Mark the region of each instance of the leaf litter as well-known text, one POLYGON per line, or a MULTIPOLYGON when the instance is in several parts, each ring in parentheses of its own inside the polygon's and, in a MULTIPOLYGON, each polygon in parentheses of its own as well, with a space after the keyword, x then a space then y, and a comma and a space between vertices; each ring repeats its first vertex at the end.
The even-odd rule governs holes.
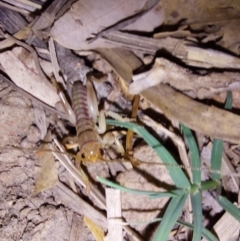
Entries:
MULTIPOLYGON (((228 173, 239 171, 239 115, 220 110, 228 90, 232 91, 234 108, 239 110, 239 35, 235 30, 239 24, 239 5, 237 1, 211 1, 199 0, 194 5, 178 1, 145 1, 114 1, 102 0, 97 2, 89 1, 57 1, 42 3, 44 7, 31 4, 31 8, 18 7, 8 4, 0 7, 1 37, 0 114, 0 148, 0 181, 1 203, 0 213, 1 227, 1 240, 103 240, 102 235, 93 235, 84 223, 87 218, 94 222, 91 226, 94 230, 100 227, 107 235, 107 220, 105 214, 104 187, 96 182, 96 176, 111 178, 129 188, 148 190, 167 190, 172 184, 170 177, 164 169, 147 163, 157 157, 151 149, 134 136, 134 157, 146 162, 132 168, 120 162, 90 164, 83 167, 93 184, 90 196, 84 189, 63 166, 56 163, 50 151, 49 141, 56 136, 60 141, 71 130, 61 107, 55 107, 59 99, 56 89, 49 81, 55 72, 66 84, 66 92, 70 92, 70 80, 81 79, 93 68, 98 80, 94 83, 101 107, 118 113, 123 117, 130 117, 133 95, 141 92, 139 118, 144 114, 163 124, 170 131, 176 130, 177 123, 181 122, 195 131, 199 142, 203 165, 207 165, 211 148, 212 138, 224 139, 224 167, 228 173), (51 58, 52 50, 48 45, 48 36, 53 37, 59 69, 51 58), (20 24, 13 29, 11 21, 16 18, 20 24), (34 47, 31 50, 17 40, 34 47), (46 133, 50 133, 50 139, 45 139, 46 133), (44 146, 40 147, 41 142, 47 142, 44 146), (34 16, 39 15, 39 19, 35 21, 34 16), (6 16, 10 21, 6 23, 6 16), (41 9, 37 14, 36 9, 41 9)), ((162 214, 169 199, 150 200, 122 193, 122 218, 129 223, 136 221, 148 221, 162 214)), ((203 198, 204 218, 203 223, 219 231, 219 224, 224 225, 224 220, 218 218, 223 211, 214 201, 215 192, 205 192, 203 198)), ((157 225, 143 224, 124 228, 123 236, 118 240, 152 240, 157 225)), ((223 177, 222 184, 231 201, 239 202, 239 177, 223 177)), ((188 233, 176 226, 169 240, 187 240, 188 233)), ((177 150, 163 132, 155 133, 159 139, 170 148, 178 159, 177 150)), ((219 240, 237 240, 239 226, 231 233, 219 240)), ((119 156, 114 152, 108 154, 115 160, 119 156)), ((202 172, 206 179, 210 174, 202 172)))

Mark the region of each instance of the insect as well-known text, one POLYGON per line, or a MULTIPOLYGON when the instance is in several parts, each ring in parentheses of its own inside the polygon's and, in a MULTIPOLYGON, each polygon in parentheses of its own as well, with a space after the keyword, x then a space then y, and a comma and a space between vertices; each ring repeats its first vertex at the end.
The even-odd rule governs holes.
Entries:
MULTIPOLYGON (((95 93, 91 82, 87 79, 85 87, 80 81, 74 83, 72 90, 72 104, 73 110, 76 116, 76 124, 77 138, 80 151, 77 156, 83 159, 91 162, 95 162, 98 160, 103 158, 103 145, 101 137, 99 136, 99 132, 101 133, 105 131, 106 128, 100 129, 99 127, 98 132, 96 126, 97 116, 99 116, 98 105, 95 93)), ((104 122, 104 119, 99 120, 104 122)), ((105 115, 101 115, 101 117, 105 115)))
MULTIPOLYGON (((92 82, 90 78, 88 78, 84 86, 81 81, 74 82, 72 89, 72 105, 73 111, 75 118, 70 117, 73 121, 76 127, 77 137, 77 143, 71 145, 65 145, 69 148, 78 146, 79 150, 76 156, 76 164, 79 168, 80 162, 95 162, 99 160, 104 160, 104 148, 106 144, 110 145, 115 143, 120 153, 124 153, 124 150, 120 142, 112 135, 107 133, 102 139, 99 134, 106 132, 106 127, 105 114, 98 110, 98 103, 95 91, 92 82), (99 126, 96 125, 97 120, 98 118, 99 126)), ((66 105, 67 102, 64 95, 60 93, 60 97, 65 110, 72 115, 71 107, 68 105, 66 105)))

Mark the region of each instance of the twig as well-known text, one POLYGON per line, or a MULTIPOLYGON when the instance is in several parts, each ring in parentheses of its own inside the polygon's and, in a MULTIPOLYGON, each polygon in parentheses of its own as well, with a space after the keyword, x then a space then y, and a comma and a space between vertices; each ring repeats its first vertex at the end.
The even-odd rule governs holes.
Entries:
POLYGON ((63 184, 59 182, 57 186, 52 189, 55 195, 58 195, 60 200, 68 207, 72 209, 73 211, 77 213, 85 216, 93 220, 101 227, 105 230, 107 229, 107 221, 105 216, 83 200, 68 188, 63 184))
POLYGON ((6 3, 0 2, 0 6, 2 6, 11 10, 21 13, 26 15, 30 13, 29 11, 21 9, 22 8, 15 7, 10 5, 6 3))

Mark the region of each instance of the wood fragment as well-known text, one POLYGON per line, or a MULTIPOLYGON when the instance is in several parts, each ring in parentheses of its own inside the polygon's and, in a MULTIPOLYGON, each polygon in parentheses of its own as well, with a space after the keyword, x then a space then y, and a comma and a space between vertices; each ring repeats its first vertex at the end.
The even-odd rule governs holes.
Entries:
POLYGON ((156 52, 160 50, 165 50, 189 65, 193 66, 211 68, 221 68, 223 67, 231 69, 240 69, 240 59, 232 55, 226 54, 219 51, 211 50, 207 50, 196 47, 190 46, 194 44, 189 41, 185 40, 181 40, 174 38, 169 37, 162 39, 157 39, 142 37, 136 35, 115 31, 104 35, 103 38, 107 40, 107 42, 113 43, 114 45, 125 49, 139 51, 150 54, 155 55, 156 52))
POLYGON ((118 223, 117 222, 121 221, 122 216, 121 211, 121 194, 120 190, 110 189, 112 188, 107 188, 106 191, 106 203, 107 209, 108 229, 108 241, 114 240, 117 241, 123 241, 123 239, 122 226, 118 223))
MULTIPOLYGON (((224 214, 218 221, 214 226, 214 228, 213 228, 218 237, 220 241, 224 241, 237 240, 239 239, 239 236, 240 224, 232 215, 227 212, 224 213, 224 214)), ((202 239, 202 241, 206 241, 206 239, 202 239)))
POLYGON ((7 9, 12 10, 16 12, 18 12, 26 15, 29 14, 29 11, 22 9, 18 7, 15 7, 11 5, 6 3, 0 2, 0 6, 1 6, 7 9))
MULTIPOLYGON (((128 155, 131 155, 132 150, 133 146, 133 138, 134 132, 132 130, 128 129, 127 131, 126 140, 126 151, 128 155)), ((132 118, 136 120, 138 112, 140 97, 140 95, 137 95, 134 97, 132 110, 131 117, 132 118)))
POLYGON ((37 11, 35 10, 37 9, 41 9, 42 7, 41 5, 31 1, 27 0, 5 0, 5 2, 7 2, 17 7, 19 7, 23 9, 25 9, 31 12, 37 11))
POLYGON ((22 29, 28 25, 27 21, 24 19, 22 15, 16 12, 6 8, 0 6, 0 21, 4 28, 5 29, 11 34, 14 34, 21 29, 22 29), (8 20, 12 19, 11 20, 11 21, 8 20))
POLYGON ((149 71, 136 75, 132 77, 134 82, 130 84, 129 89, 129 94, 137 94, 143 90, 156 85, 160 83, 170 84, 172 87, 185 93, 193 98, 203 99, 210 98, 218 93, 223 92, 230 90, 235 90, 240 89, 239 81, 240 75, 238 72, 233 72, 227 71, 220 73, 213 72, 207 75, 199 75, 191 73, 188 69, 182 67, 164 58, 156 58, 153 67, 149 71))
POLYGON ((221 139, 229 142, 239 144, 240 142, 240 131, 239 127, 240 123, 240 117, 228 111, 217 108, 213 106, 208 106, 195 101, 188 97, 176 91, 170 87, 163 84, 159 84, 158 86, 152 87, 142 92, 141 95, 152 104, 161 110, 168 119, 172 120, 176 120, 181 123, 193 130, 204 134, 213 138, 221 139))

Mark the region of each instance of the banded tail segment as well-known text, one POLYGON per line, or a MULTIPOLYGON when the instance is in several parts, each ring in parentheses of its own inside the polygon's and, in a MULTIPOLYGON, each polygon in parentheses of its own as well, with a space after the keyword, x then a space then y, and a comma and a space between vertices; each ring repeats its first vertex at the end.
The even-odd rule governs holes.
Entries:
POLYGON ((79 81, 78 81, 73 84, 72 93, 72 107, 74 112, 76 116, 76 128, 79 146, 80 151, 84 145, 91 142, 99 142, 100 137, 99 136, 95 129, 95 125, 94 121, 90 115, 87 100, 87 90, 85 86, 79 81))

